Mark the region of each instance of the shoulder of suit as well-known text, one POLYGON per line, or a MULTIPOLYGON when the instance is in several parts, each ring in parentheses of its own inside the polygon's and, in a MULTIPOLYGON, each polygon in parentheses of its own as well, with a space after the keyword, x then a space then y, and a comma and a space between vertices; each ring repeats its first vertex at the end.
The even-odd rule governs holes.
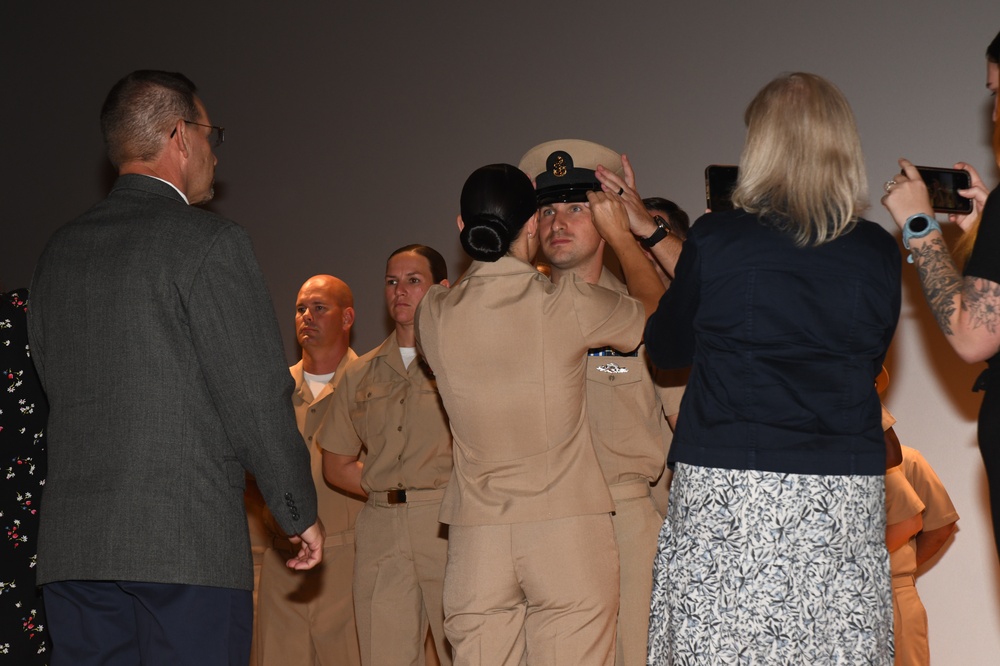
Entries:
POLYGON ((173 222, 179 223, 190 222, 192 226, 188 232, 200 236, 213 236, 230 229, 245 233, 244 229, 235 222, 197 205, 188 205, 171 185, 155 178, 137 174, 127 174, 119 177, 107 198, 102 202, 111 205, 117 197, 134 198, 141 198, 147 201, 149 206, 155 208, 159 214, 173 222))

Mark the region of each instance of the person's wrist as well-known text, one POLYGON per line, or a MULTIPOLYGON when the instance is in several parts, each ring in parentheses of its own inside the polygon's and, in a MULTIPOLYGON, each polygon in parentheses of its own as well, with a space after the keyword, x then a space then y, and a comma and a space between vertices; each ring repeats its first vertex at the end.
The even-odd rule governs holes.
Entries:
MULTIPOLYGON (((923 212, 919 212, 907 217, 902 226, 902 241, 905 249, 910 250, 913 241, 919 241, 925 238, 934 231, 941 232, 941 227, 933 215, 923 212)), ((911 253, 907 259, 907 263, 913 263, 913 257, 911 253)))
POLYGON ((670 234, 670 230, 665 220, 659 216, 655 216, 653 219, 656 225, 652 232, 646 235, 640 237, 639 243, 646 249, 651 249, 657 244, 666 238, 670 234))
POLYGON ((650 217, 646 217, 639 220, 632 230, 634 234, 640 238, 646 238, 653 234, 659 227, 651 216, 650 217))
POLYGON ((632 233, 625 229, 616 229, 612 230, 607 230, 601 234, 607 243, 611 248, 616 250, 635 242, 632 233))

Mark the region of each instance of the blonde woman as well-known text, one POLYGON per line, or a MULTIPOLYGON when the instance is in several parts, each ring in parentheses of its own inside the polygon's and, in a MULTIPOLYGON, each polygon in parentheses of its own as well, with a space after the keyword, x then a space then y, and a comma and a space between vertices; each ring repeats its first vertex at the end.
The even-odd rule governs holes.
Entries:
POLYGON ((708 214, 693 225, 677 265, 675 279, 648 324, 645 339, 652 360, 661 367, 693 366, 669 459, 676 467, 656 562, 649 649, 649 664, 892 664, 892 601, 885 533, 884 487, 885 453, 875 381, 896 325, 900 302, 900 256, 894 239, 878 225, 858 218, 866 198, 866 179, 858 132, 847 100, 831 83, 813 74, 795 73, 777 78, 760 91, 745 112, 748 129, 734 201, 737 210, 708 214))

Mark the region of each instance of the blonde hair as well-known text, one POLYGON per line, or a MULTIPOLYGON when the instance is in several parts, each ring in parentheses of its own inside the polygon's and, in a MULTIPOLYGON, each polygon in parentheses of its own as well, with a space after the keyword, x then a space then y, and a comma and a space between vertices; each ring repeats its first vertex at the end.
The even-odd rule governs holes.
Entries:
POLYGON ((860 140, 853 114, 845 97, 833 84, 814 74, 797 72, 775 78, 759 92, 746 109, 747 139, 741 156, 738 182, 732 197, 735 206, 763 217, 791 233, 799 246, 818 245, 831 241, 851 230, 857 221, 858 212, 867 207, 867 180, 860 140))

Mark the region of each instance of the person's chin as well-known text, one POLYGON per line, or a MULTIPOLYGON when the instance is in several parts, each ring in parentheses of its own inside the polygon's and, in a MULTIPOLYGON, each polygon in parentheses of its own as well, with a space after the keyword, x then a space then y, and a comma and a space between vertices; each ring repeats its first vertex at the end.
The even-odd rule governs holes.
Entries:
POLYGON ((190 201, 191 205, 203 205, 211 201, 214 197, 214 187, 207 190, 209 191, 200 196, 195 198, 191 198, 190 201))
POLYGON ((549 263, 555 265, 562 261, 568 251, 568 244, 564 244, 553 247, 542 248, 540 252, 541 256, 549 263))

